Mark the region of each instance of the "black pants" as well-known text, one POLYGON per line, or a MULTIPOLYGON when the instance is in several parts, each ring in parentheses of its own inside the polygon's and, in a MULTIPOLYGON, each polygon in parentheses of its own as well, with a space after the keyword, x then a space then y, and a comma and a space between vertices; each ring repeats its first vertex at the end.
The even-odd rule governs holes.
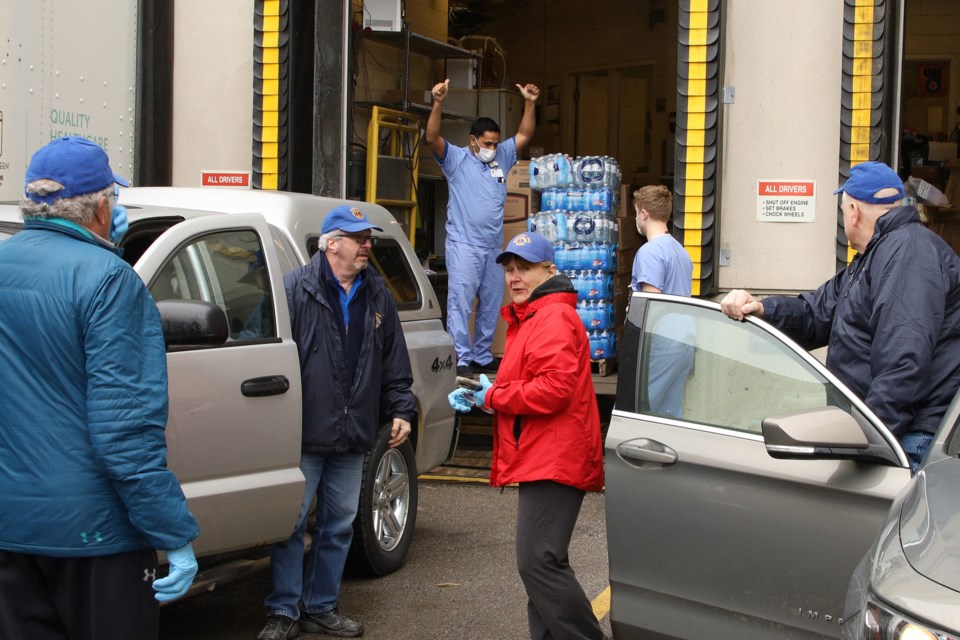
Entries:
POLYGON ((553 481, 520 483, 517 521, 516 548, 517 566, 528 596, 528 621, 532 640, 601 640, 604 636, 590 603, 569 564, 568 549, 585 492, 553 481))
POLYGON ((142 550, 106 556, 75 558, 63 558, 25 554, 0 550, 0 638, 14 640, 156 640, 159 635, 159 606, 153 595, 152 582, 157 576, 157 556, 154 550, 142 550))

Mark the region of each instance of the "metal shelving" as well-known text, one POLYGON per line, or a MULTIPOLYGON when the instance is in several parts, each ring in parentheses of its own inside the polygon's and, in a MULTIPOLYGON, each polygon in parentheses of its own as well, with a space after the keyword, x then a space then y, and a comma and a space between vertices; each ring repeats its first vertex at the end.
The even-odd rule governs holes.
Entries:
MULTIPOLYGON (((442 42, 413 32, 406 22, 400 32, 368 31, 364 37, 369 40, 397 48, 402 51, 401 84, 403 99, 399 104, 385 106, 397 106, 402 112, 423 113, 429 114, 432 105, 410 101, 409 72, 411 55, 419 55, 435 59, 468 59, 477 61, 476 76, 476 87, 482 75, 482 54, 442 42)), ((475 114, 443 113, 444 119, 467 120, 472 121, 478 115, 480 94, 478 89, 475 114)), ((384 102, 358 102, 357 105, 369 108, 376 105, 384 106, 384 102)))

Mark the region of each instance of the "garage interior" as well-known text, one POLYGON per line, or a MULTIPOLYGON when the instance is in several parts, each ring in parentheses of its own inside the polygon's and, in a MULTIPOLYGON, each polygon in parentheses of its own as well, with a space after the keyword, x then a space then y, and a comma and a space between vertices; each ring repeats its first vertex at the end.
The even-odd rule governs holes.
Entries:
MULTIPOLYGON (((451 83, 441 134, 453 144, 466 144, 470 122, 479 114, 495 118, 505 138, 515 133, 523 104, 514 84, 534 83, 542 90, 537 106, 537 131, 522 159, 553 153, 612 156, 619 161, 624 185, 673 184, 677 97, 679 0, 617 0, 598 4, 556 0, 369 0, 353 3, 353 99, 347 197, 367 200, 369 124, 374 105, 415 115, 423 128, 429 111, 431 86, 449 77, 451 83)), ((960 124, 960 7, 950 0, 905 0, 900 4, 887 2, 887 10, 903 11, 905 25, 900 83, 899 171, 904 179, 920 178, 947 195, 948 205, 939 207, 920 202, 929 225, 956 248, 960 247, 960 223, 957 218, 957 148, 960 124)), ((408 189, 415 183, 418 209, 413 243, 443 297, 446 184, 426 145, 415 135, 406 140, 400 162, 379 167, 378 188, 408 189), (418 143, 418 157, 414 164, 412 149, 418 143)), ((484 466, 482 454, 478 461, 460 461, 462 467, 484 466)), ((476 425, 482 438, 485 426, 476 425)))
MULTIPOLYGON (((677 26, 681 4, 676 0, 621 0, 593 4, 562 0, 368 0, 354 3, 352 143, 347 181, 347 197, 366 198, 368 127, 372 105, 407 111, 425 123, 430 103, 429 88, 448 77, 452 81, 442 133, 452 144, 466 144, 470 120, 478 114, 495 118, 505 138, 515 132, 523 105, 514 84, 532 82, 540 87, 536 136, 521 158, 560 152, 570 155, 609 155, 619 160, 624 184, 636 186, 658 183, 673 186, 674 140, 677 94, 677 26), (476 55, 481 60, 456 58, 459 49, 476 55), (406 50, 403 29, 408 30, 414 43, 406 50)), ((901 90, 901 176, 916 176, 952 196, 949 148, 941 143, 957 142, 960 121, 960 59, 960 8, 948 0, 905 0, 902 4, 905 22, 901 90)), ((419 211, 415 246, 422 257, 443 258, 446 187, 438 166, 422 141, 419 150, 417 196, 419 211)), ((410 186, 402 162, 399 168, 384 165, 379 178, 410 186)), ((950 238, 952 221, 935 207, 930 216, 939 232, 950 238)))

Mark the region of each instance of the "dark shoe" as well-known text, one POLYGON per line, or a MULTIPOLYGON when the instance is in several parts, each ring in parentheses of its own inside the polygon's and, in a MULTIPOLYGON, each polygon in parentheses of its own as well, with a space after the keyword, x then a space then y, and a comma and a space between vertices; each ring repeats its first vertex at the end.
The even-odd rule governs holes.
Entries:
POLYGON ((496 358, 485 364, 480 364, 474 361, 470 362, 470 366, 476 373, 497 373, 499 366, 499 362, 496 358))
POLYGON ((274 615, 270 615, 266 625, 258 635, 256 640, 286 640, 296 638, 300 635, 300 626, 298 622, 284 616, 274 615))
POLYGON ((332 636, 345 637, 358 637, 363 635, 363 625, 343 615, 336 608, 330 611, 318 614, 303 613, 301 617, 301 623, 303 630, 309 633, 320 633, 332 636))
POLYGON ((474 374, 474 371, 471 365, 457 365, 457 376, 466 376, 468 377, 474 374))

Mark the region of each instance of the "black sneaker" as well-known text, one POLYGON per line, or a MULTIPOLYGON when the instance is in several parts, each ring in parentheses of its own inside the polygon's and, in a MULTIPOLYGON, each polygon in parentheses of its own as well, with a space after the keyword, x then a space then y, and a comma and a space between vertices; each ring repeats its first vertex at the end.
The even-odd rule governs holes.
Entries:
POLYGON ((343 615, 336 608, 330 611, 318 614, 302 613, 300 622, 304 631, 308 633, 320 633, 332 636, 345 637, 358 637, 363 635, 363 625, 343 615))
POLYGON ((471 365, 457 365, 457 376, 464 376, 468 377, 473 375, 474 371, 471 365))
POLYGON ((473 371, 479 373, 497 373, 499 366, 499 362, 496 358, 485 364, 480 364, 475 361, 470 362, 470 366, 473 371))
POLYGON ((270 615, 266 625, 257 636, 257 640, 284 640, 296 638, 300 635, 300 626, 298 622, 287 617, 278 615, 270 615))

